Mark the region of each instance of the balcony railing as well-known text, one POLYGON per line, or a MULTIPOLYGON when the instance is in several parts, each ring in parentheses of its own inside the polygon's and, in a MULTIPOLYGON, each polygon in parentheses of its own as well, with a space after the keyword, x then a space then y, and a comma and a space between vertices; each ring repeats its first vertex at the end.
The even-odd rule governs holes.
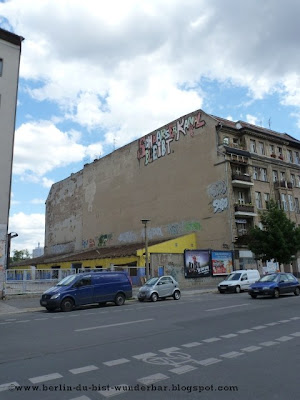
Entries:
POLYGON ((241 212, 254 213, 254 207, 253 205, 245 204, 236 204, 235 207, 235 211, 237 212, 241 212))
POLYGON ((281 188, 292 189, 293 187, 293 186, 292 182, 289 182, 285 180, 281 180, 283 181, 278 181, 274 182, 274 188, 277 189, 281 188))
POLYGON ((232 180, 237 180, 247 182, 251 182, 252 180, 250 176, 246 174, 232 174, 232 180))

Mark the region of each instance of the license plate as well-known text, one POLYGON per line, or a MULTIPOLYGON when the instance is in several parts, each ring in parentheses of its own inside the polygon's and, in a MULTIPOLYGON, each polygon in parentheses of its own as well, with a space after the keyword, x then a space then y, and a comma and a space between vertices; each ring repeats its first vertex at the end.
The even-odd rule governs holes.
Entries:
POLYGON ((45 301, 41 301, 41 305, 46 305, 48 303, 45 301))
POLYGON ((258 290, 253 290, 253 292, 258 293, 260 291, 258 290))

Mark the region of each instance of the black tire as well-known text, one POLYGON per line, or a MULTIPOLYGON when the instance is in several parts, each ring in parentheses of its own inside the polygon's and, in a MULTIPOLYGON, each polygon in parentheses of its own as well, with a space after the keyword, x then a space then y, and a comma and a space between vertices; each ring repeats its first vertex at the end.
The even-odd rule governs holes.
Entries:
POLYGON ((179 290, 176 290, 173 295, 174 300, 179 300, 181 298, 181 294, 179 290))
POLYGON ((120 306, 124 305, 125 301, 125 297, 122 293, 118 293, 116 296, 114 301, 115 305, 120 306))
POLYGON ((60 307, 63 312, 69 312, 73 310, 74 306, 74 301, 70 298, 65 298, 61 303, 60 307))
POLYGON ((252 297, 250 298, 256 299, 258 297, 256 296, 258 295, 254 294, 249 295, 252 297))
POLYGON ((296 287, 294 291, 295 296, 299 296, 300 292, 300 288, 298 287, 296 287))
POLYGON ((141 298, 138 298, 138 299, 139 302, 143 302, 145 300, 141 298))
POLYGON ((273 297, 275 298, 279 298, 280 296, 279 288, 278 290, 277 287, 274 291, 273 297))
POLYGON ((51 312, 55 311, 56 307, 46 307, 46 310, 50 312, 51 312))
POLYGON ((235 293, 240 293, 241 291, 241 289, 239 285, 235 287, 235 293))
POLYGON ((156 302, 158 300, 158 296, 157 293, 153 293, 151 296, 151 300, 152 302, 156 302))

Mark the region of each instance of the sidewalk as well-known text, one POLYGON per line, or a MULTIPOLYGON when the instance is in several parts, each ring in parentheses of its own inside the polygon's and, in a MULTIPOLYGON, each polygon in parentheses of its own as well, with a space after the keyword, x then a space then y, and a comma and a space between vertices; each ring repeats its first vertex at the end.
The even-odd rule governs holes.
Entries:
MULTIPOLYGON (((5 300, 0 300, 0 315, 13 314, 19 313, 41 311, 46 309, 40 306, 39 302, 41 294, 35 295, 15 295, 10 297, 5 300)), ((218 288, 214 287, 209 287, 198 289, 189 289, 181 290, 182 298, 186 296, 200 295, 207 293, 216 293, 218 288)), ((137 293, 140 288, 133 288, 133 300, 137 300, 137 293)))

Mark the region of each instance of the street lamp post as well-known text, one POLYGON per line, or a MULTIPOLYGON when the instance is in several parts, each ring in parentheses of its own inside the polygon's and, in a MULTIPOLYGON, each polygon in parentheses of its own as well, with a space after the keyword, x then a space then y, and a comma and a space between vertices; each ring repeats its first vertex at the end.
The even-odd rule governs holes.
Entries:
POLYGON ((146 278, 148 281, 149 277, 149 269, 148 252, 148 245, 147 228, 147 223, 151 221, 148 219, 143 219, 140 221, 144 224, 145 234, 145 264, 146 278))
POLYGON ((6 258, 7 256, 6 269, 10 268, 9 267, 10 257, 10 255, 11 239, 19 236, 18 235, 18 234, 14 232, 12 232, 7 235, 7 247, 6 258))

